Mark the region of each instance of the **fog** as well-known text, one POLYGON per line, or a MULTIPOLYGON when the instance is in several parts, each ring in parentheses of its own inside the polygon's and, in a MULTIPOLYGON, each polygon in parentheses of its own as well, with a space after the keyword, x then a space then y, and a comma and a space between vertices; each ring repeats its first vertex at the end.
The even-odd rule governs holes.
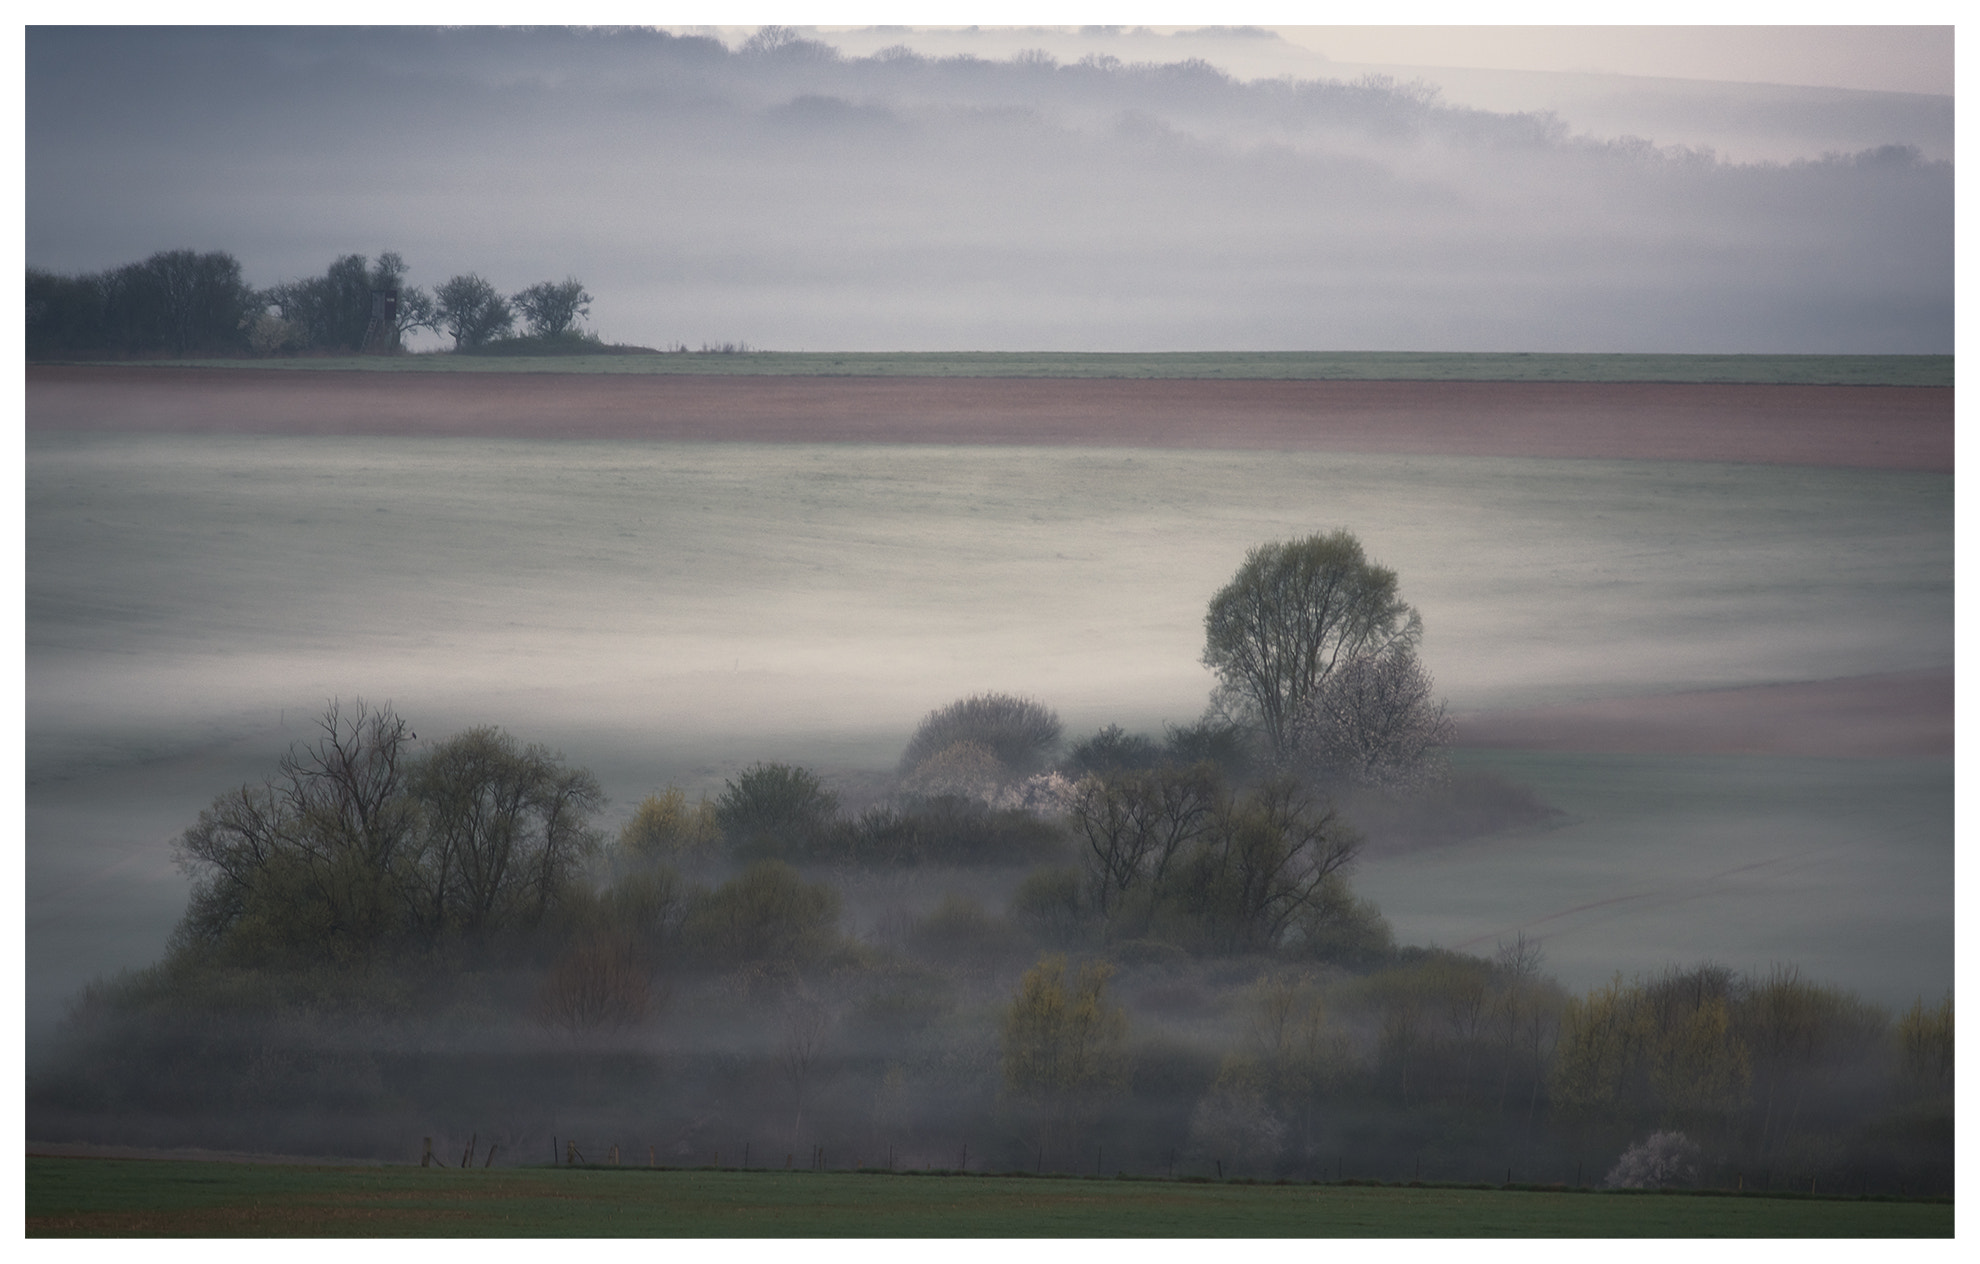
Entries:
POLYGON ((574 273, 596 294, 591 324, 607 338, 655 346, 732 341, 779 349, 1358 349, 1783 352, 1950 352, 1953 210, 1949 97, 1453 71, 1450 87, 1329 66, 1327 76, 1250 78, 1237 36, 1153 46, 1136 61, 990 48, 991 58, 821 44, 624 32, 34 28, 27 38, 26 255, 35 267, 90 271, 179 246, 233 251, 257 285, 319 273, 335 254, 401 251, 422 285, 475 269, 505 290, 574 273))
MULTIPOLYGON (((1032 695, 1057 708, 1075 738, 1111 722, 1149 732, 1198 716, 1212 680, 1200 663, 1203 608, 1252 544, 1345 525, 1400 578, 1427 625, 1422 656, 1456 712, 1642 693, 1944 667, 1952 662, 1951 478, 1939 474, 1768 466, 1236 452, 31 434, 27 448, 28 1013, 40 1032, 88 977, 155 959, 187 896, 168 844, 221 791, 263 778, 329 699, 389 701, 427 741, 485 722, 558 748, 602 778, 614 827, 644 795, 672 783, 713 793, 749 762, 780 759, 817 767, 854 806, 892 769, 915 722, 932 707, 986 688, 1032 695)), ((1933 993, 1950 973, 1950 765, 1945 761, 1696 760, 1475 752, 1567 814, 1560 829, 1461 849, 1370 858, 1360 880, 1408 942, 1481 945, 1579 906, 1601 906, 1544 924, 1552 969, 1571 988, 1705 954, 1747 970, 1795 960, 1890 1004, 1933 993)))

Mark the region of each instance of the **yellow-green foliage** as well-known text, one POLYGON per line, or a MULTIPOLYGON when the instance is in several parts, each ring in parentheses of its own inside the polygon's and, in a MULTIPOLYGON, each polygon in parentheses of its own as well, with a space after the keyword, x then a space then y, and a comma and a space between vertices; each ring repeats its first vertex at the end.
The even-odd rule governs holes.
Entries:
POLYGON ((1688 973, 1671 972, 1657 980, 1624 984, 1620 976, 1582 998, 1569 1000, 1563 1014, 1553 1080, 1554 1103, 1565 1113, 1591 1119, 1700 1130, 1727 1123, 1751 1102, 1756 1057, 1781 1042, 1783 1015, 1794 1014, 1790 1026, 1813 1024, 1816 1009, 1861 1006, 1845 994, 1814 990, 1782 976, 1756 988, 1742 989, 1728 970, 1705 966, 1688 973))
POLYGON ((1710 997, 1672 1027, 1656 1032, 1651 1047, 1650 1086, 1671 1121, 1730 1115, 1744 1104, 1752 1077, 1747 1049, 1732 1033, 1729 1006, 1723 997, 1710 997))
POLYGON ((683 936, 690 953, 715 962, 794 964, 814 958, 836 947, 840 900, 837 890, 824 883, 806 883, 795 869, 781 861, 761 861, 695 902, 684 921, 683 936))
POLYGON ((1899 1020, 1897 1028, 1902 1080, 1908 1092, 1916 1096, 1935 1097, 1943 1095, 1950 1101, 1954 1077, 1954 1025, 1952 996, 1949 992, 1939 1005, 1928 1009, 1920 998, 1899 1020))
POLYGON ((1108 1002, 1105 989, 1114 969, 1104 962, 1090 962, 1069 978, 1066 958, 1048 954, 1024 975, 1003 1019, 1001 1069, 1005 1087, 1031 1114, 1040 1147, 1054 1147, 1088 1121, 1100 1097, 1125 1085, 1128 1069, 1125 1049, 1128 1025, 1124 1009, 1108 1002))
POLYGON ((720 837, 713 804, 704 796, 691 806, 684 790, 670 786, 663 793, 647 795, 619 834, 618 845, 623 857, 633 861, 666 863, 690 870, 715 856, 720 837))
POLYGON ((1285 1110, 1300 1106, 1330 1087, 1346 1067, 1346 1041, 1328 1026, 1325 1004, 1315 981, 1306 974, 1288 971, 1265 974, 1245 992, 1244 1003, 1249 1019, 1245 1049, 1225 1059, 1218 1082, 1244 1082, 1254 1085, 1272 1104, 1285 1110))
POLYGON ((1618 974, 1608 985, 1590 991, 1585 998, 1570 998, 1563 1009, 1552 1090, 1554 1105, 1568 1113, 1604 1115, 1621 1112, 1629 1097, 1632 1072, 1641 1064, 1648 1035, 1646 1017, 1640 1004, 1640 989, 1626 986, 1618 974))

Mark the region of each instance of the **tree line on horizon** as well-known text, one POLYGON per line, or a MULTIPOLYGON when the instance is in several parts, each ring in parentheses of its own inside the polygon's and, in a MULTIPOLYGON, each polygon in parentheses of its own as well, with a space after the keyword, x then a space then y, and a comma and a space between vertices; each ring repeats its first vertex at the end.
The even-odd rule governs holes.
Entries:
POLYGON ((397 352, 409 334, 422 329, 450 336, 456 351, 474 351, 518 336, 548 344, 588 339, 578 327, 594 299, 577 278, 540 282, 506 296, 476 272, 455 276, 430 291, 407 282, 409 269, 400 254, 385 251, 374 260, 354 253, 336 258, 322 274, 258 289, 246 282, 239 260, 228 252, 160 251, 143 260, 93 273, 65 274, 29 267, 26 277, 26 340, 28 357, 169 355, 174 357, 397 352))

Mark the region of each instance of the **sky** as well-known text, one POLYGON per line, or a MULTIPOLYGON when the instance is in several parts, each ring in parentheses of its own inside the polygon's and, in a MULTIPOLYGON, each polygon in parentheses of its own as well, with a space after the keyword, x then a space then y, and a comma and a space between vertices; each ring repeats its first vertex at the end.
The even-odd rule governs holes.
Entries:
POLYGON ((930 29, 812 26, 767 43, 748 26, 653 31, 31 28, 26 39, 25 254, 29 266, 88 272, 178 247, 232 251, 258 286, 321 272, 338 255, 398 250, 425 286, 473 270, 506 291, 573 274, 595 295, 590 327, 606 339, 655 347, 730 342, 781 350, 1362 350, 1762 352, 1948 352, 1952 349, 1953 117, 1950 31, 1291 28, 930 29))

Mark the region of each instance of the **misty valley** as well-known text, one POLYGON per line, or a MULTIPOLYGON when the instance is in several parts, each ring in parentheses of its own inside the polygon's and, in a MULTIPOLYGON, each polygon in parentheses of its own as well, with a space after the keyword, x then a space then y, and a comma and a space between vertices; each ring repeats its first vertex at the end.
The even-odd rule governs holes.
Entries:
MULTIPOLYGON (((1467 710, 1569 697, 1593 681, 1720 683, 1932 665, 1940 657, 1949 479, 1913 474, 1586 462, 1171 453, 834 450, 225 439, 31 439, 30 568, 31 885, 123 819, 136 827, 169 937, 75 992, 43 947, 35 959, 66 1012, 32 1046, 29 1135, 50 1139, 381 1158, 446 1162, 868 1167, 1939 1192, 1951 1189, 1951 1021, 1944 761, 1636 758, 1465 749, 1467 710), (1713 950, 1714 892, 1684 891, 1566 924, 1537 914, 1611 903, 1636 866, 1732 868, 1714 830, 1770 853, 1805 840, 1713 950), (1839 983, 1813 921, 1852 925, 1834 888, 1865 884, 1838 856, 1882 868, 1881 927, 1914 921, 1922 937, 1861 955, 1839 983), (1292 591, 1326 614, 1272 624, 1265 606, 1292 591), (1741 617, 1700 606, 1699 558, 1741 617), (1308 535, 1317 503, 1367 529, 1308 535), (301 683, 331 702, 265 717, 301 683), (656 703, 677 731, 660 743, 638 716, 656 703), (165 769, 171 793, 143 793, 145 767, 165 769), (1555 637, 1546 657, 1498 652, 1555 637)), ((64 943, 46 912, 30 936, 64 943)))

